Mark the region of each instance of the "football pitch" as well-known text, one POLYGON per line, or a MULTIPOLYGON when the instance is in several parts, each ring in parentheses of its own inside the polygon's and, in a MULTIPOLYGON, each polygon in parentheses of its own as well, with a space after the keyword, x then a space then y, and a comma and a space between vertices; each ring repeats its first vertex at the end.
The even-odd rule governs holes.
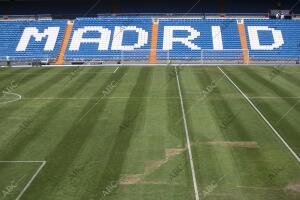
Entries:
POLYGON ((7 200, 126 200, 300 200, 300 67, 279 66, 247 66, 235 67, 231 66, 165 67, 94 67, 16 68, 0 68, 0 200, 7 200))

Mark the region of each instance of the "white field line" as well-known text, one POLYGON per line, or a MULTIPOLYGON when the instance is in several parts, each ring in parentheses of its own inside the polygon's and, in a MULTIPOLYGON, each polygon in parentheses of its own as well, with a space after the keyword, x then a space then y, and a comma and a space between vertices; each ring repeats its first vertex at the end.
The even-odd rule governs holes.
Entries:
POLYGON ((1 102, 0 103, 0 104, 4 104, 13 102, 18 101, 22 99, 22 96, 18 94, 14 93, 8 92, 3 91, 3 94, 12 95, 16 96, 18 98, 9 101, 1 102))
POLYGON ((46 161, 0 161, 0 163, 41 163, 41 165, 36 172, 31 178, 29 181, 17 197, 16 200, 19 200, 22 196, 32 183, 36 177, 40 172, 45 165, 46 163, 46 161))
POLYGON ((235 187, 239 188, 243 188, 257 190, 275 190, 273 191, 277 190, 275 191, 280 190, 282 191, 284 189, 280 188, 266 187, 261 187, 247 186, 241 186, 239 185, 235 187))
POLYGON ((42 163, 47 161, 0 161, 0 163, 42 163))
POLYGON ((266 118, 259 110, 254 104, 245 94, 232 80, 230 77, 228 77, 226 73, 218 66, 218 68, 226 77, 229 81, 242 95, 248 102, 253 108, 260 116, 265 122, 272 130, 286 147, 291 153, 298 162, 300 163, 300 158, 298 156, 288 144, 281 136, 277 131, 266 118))
POLYGON ((251 96, 253 97, 249 97, 249 99, 300 99, 300 97, 298 96, 285 97, 277 96, 251 96))
POLYGON ((78 123, 82 121, 85 117, 86 116, 94 109, 94 107, 100 103, 104 97, 101 97, 87 112, 79 119, 78 123))
MULTIPOLYGON (((31 97, 22 97, 22 100, 86 100, 97 99, 101 98, 100 96, 98 96, 93 97, 31 97)), ((148 96, 142 97, 144 96, 139 97, 121 96, 116 96, 112 97, 104 97, 104 99, 130 99, 128 98, 137 99, 177 99, 180 97, 168 97, 148 96)), ((283 97, 277 96, 271 97, 263 97, 256 96, 252 97, 247 97, 250 99, 280 99, 300 99, 300 97, 283 97)), ((197 97, 183 98, 184 99, 198 99, 198 95, 197 97)), ((238 99, 244 97, 225 97, 227 98, 238 99)), ((12 99, 10 98, 0 98, 3 99, 12 99)), ((3 102, 1 103, 5 103, 7 102, 3 102)), ((207 98, 209 98, 208 96, 207 98)))
MULTIPOLYGON (((33 74, 49 75, 55 74, 64 75, 68 75, 72 73, 63 73, 47 72, 43 72, 45 73, 40 72, 36 73, 38 72, 20 72, 16 74, 26 75, 33 74)), ((80 72, 80 74, 111 74, 114 72, 104 72, 101 71, 97 72, 80 72)), ((12 73, 6 72, 1 72, 1 74, 8 75, 12 73)))
POLYGON ((297 104, 298 106, 298 104, 300 101, 298 100, 285 114, 276 122, 275 126, 283 119, 291 112, 289 111, 292 111, 297 104))
MULTIPOLYGON (((157 66, 164 67, 168 66, 169 67, 173 67, 178 66, 178 64, 154 64, 156 65, 150 64, 135 64, 131 63, 129 64, 124 63, 120 64, 104 64, 98 65, 100 64, 90 65, 84 65, 84 67, 114 67, 118 66, 131 67, 150 67, 157 66)), ((199 67, 216 66, 221 65, 219 64, 208 64, 210 63, 205 64, 201 64, 197 63, 198 64, 193 64, 189 62, 185 63, 180 64, 180 66, 184 66, 188 67, 195 66, 199 67)), ((261 67, 263 65, 259 64, 228 64, 223 63, 222 66, 230 66, 230 67, 238 69, 239 68, 242 66, 244 67, 249 66, 257 66, 261 67)), ((43 66, 43 68, 62 67, 67 67, 71 68, 82 67, 82 65, 45 65, 47 66, 43 66)), ((14 65, 13 68, 28 68, 33 67, 30 65, 17 65, 19 66, 14 65)), ((273 66, 279 63, 272 63, 268 64, 263 64, 264 67, 268 67, 273 68, 273 66)), ((300 67, 296 64, 287 64, 284 66, 291 67, 300 67)))
POLYGON ((113 73, 116 73, 119 68, 119 65, 114 71, 113 73))
POLYGON ((181 88, 179 80, 176 66, 175 65, 175 70, 177 83, 179 95, 180 96, 181 108, 183 119, 185 131, 187 143, 188 150, 189 156, 190 165, 192 174, 194 188, 195 194, 195 199, 198 200, 200 199, 198 190, 196 177, 195 172, 194 165, 191 148, 189 136, 189 132, 188 131, 186 119, 184 107, 183 103, 182 96, 181 88))
MULTIPOLYGON (((24 97, 21 99, 26 100, 85 100, 98 99, 102 97, 77 97, 79 98, 73 97, 68 98, 50 97, 44 97, 28 98, 24 97)), ((179 99, 179 97, 132 97, 128 96, 120 97, 122 96, 117 97, 118 96, 114 97, 103 97, 103 99, 179 99)), ((194 98, 183 98, 186 99, 195 99, 196 97, 194 98)), ((6 99, 5 97, 4 99, 6 99)))
POLYGON ((23 189, 16 199, 17 200, 19 200, 21 197, 29 187, 33 181, 45 165, 46 163, 46 161, 42 161, 41 160, 42 164, 30 180, 27 184, 23 189))

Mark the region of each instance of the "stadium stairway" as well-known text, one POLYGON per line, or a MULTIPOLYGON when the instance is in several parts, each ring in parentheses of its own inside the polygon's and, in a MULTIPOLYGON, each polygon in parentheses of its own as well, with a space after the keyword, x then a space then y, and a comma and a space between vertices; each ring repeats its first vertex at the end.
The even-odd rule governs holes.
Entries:
POLYGON ((150 50, 150 58, 149 63, 152 64, 156 64, 156 60, 157 52, 156 53, 158 38, 158 25, 159 21, 158 19, 154 19, 153 21, 152 28, 152 34, 150 50))
POLYGON ((68 22, 64 36, 61 48, 59 53, 58 58, 56 62, 57 65, 59 65, 63 64, 64 60, 65 52, 66 51, 73 28, 73 23, 72 21, 68 21, 68 22))
POLYGON ((243 50, 243 63, 245 64, 249 64, 250 61, 249 56, 249 52, 247 42, 245 28, 244 24, 244 20, 240 20, 239 22, 238 20, 238 28, 240 36, 241 45, 243 50))

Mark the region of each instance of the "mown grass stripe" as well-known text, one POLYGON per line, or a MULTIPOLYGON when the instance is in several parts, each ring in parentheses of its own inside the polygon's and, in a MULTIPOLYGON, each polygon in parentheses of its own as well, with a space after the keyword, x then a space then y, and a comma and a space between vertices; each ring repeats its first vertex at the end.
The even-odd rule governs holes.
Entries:
POLYGON ((186 138, 188 151, 189 155, 189 158, 192 175, 193 181, 194 190, 195 194, 195 199, 198 200, 200 199, 199 190, 198 192, 198 187, 195 170, 194 164, 191 147, 190 138, 187 123, 185 111, 183 102, 182 97, 181 87, 180 83, 176 66, 175 67, 176 78, 177 82, 178 90, 180 98, 180 102, 183 119, 184 126, 186 138))
POLYGON ((293 156, 298 162, 300 165, 300 158, 298 156, 288 144, 281 136, 277 131, 265 117, 258 109, 253 103, 245 94, 227 75, 219 66, 218 68, 226 77, 233 85, 242 95, 249 103, 259 115, 266 123, 276 135, 282 142, 290 152, 293 156))
MULTIPOLYGON (((24 74, 14 72, 14 71, 11 72, 7 74, 1 74, 0 72, 0 75, 4 75, 2 76, 4 77, 0 76, 0 87, 2 87, 2 90, 1 91, 5 89, 8 85, 9 83, 10 85, 11 81, 15 81, 25 79, 23 78, 27 76, 22 75, 24 74)), ((19 69, 22 70, 26 70, 24 69, 19 69)))
MULTIPOLYGON (((258 83, 259 83, 265 87, 266 87, 271 91, 278 95, 278 97, 283 96, 287 97, 294 96, 294 95, 277 84, 271 82, 267 80, 260 76, 257 72, 253 71, 253 69, 245 69, 245 71, 248 76, 253 79, 258 83)), ((284 98, 283 100, 292 107, 295 103, 295 100, 293 99, 284 98)), ((295 110, 300 113, 300 107, 295 107, 295 110)))
MULTIPOLYGON (((67 171, 75 160, 76 159, 81 148, 86 142, 91 135, 93 129, 97 123, 97 116, 102 112, 106 105, 108 100, 102 101, 90 114, 79 123, 77 122, 90 106, 96 101, 91 100, 85 104, 85 105, 74 121, 70 129, 66 132, 61 141, 57 144, 55 148, 46 158, 48 164, 32 186, 25 195, 26 198, 31 199, 41 199, 45 193, 52 191, 56 188, 65 176, 67 176, 67 171), (54 171, 57 176, 54 178, 49 179, 49 175, 53 173, 54 171), (47 183, 48 188, 41 188, 41 185, 45 184, 47 183)), ((127 69, 123 69, 121 73, 121 69, 118 74, 114 74, 109 78, 97 89, 94 95, 99 95, 112 81, 119 80, 125 75, 127 69)), ((91 80, 96 78, 95 74, 91 74, 88 76, 82 77, 80 81, 85 80, 87 84, 91 80)), ((80 90, 84 90, 85 83, 78 86, 81 88, 72 88, 72 93, 68 96, 72 96, 80 90)), ((67 102, 62 101, 66 103, 60 103, 59 106, 63 108, 67 102)), ((59 109, 57 105, 55 109, 59 109)))
MULTIPOLYGON (((145 99, 136 102, 128 100, 125 109, 123 116, 123 119, 120 125, 118 133, 114 137, 113 142, 111 150, 108 154, 108 161, 107 161, 100 177, 99 182, 94 189, 94 192, 97 193, 96 198, 97 199, 101 198, 102 193, 105 189, 111 182, 113 180, 117 181, 121 178, 120 175, 121 175, 127 152, 130 145, 130 142, 135 132, 135 129, 137 125, 137 120, 144 115, 143 110, 144 112, 147 99, 145 99), (128 125, 126 127, 122 127, 123 123, 128 125), (132 119, 131 123, 128 123, 128 119, 132 119)), ((153 68, 141 68, 137 80, 134 87, 131 91, 130 96, 147 96, 148 91, 151 83, 151 79, 153 68)))
MULTIPOLYGON (((52 119, 54 119, 56 114, 69 102, 66 101, 51 101, 37 111, 32 118, 37 119, 41 117, 39 116, 43 116, 42 120, 40 120, 35 123, 33 123, 33 127, 24 131, 28 134, 23 133, 16 136, 14 140, 10 141, 13 142, 8 144, 4 147, 1 147, 1 149, 5 148, 4 156, 0 154, 0 160, 6 160, 14 158, 19 154, 21 153, 24 148, 28 145, 28 142, 34 142, 34 140, 45 126, 45 124, 49 123, 52 119)), ((84 89, 84 84, 80 84, 76 87, 72 85, 71 85, 59 93, 59 95, 68 94, 72 97, 73 96, 81 90, 84 89)), ((88 76, 83 76, 82 75, 81 80, 85 80, 87 82, 91 81, 96 75, 95 74, 91 74, 88 76)), ((45 86, 46 88, 46 83, 50 83, 51 78, 50 80, 49 80, 45 82, 45 86)), ((53 83, 52 81, 51 84, 53 83)))
POLYGON ((279 75, 286 81, 294 85, 295 87, 299 88, 300 84, 300 81, 299 76, 296 77, 292 74, 283 73, 279 75))
MULTIPOLYGON (((226 94, 226 90, 223 89, 220 82, 205 98, 203 102, 210 113, 214 120, 211 120, 215 123, 216 129, 216 135, 213 139, 207 139, 207 141, 211 141, 218 140, 226 142, 227 141, 253 141, 253 136, 251 136, 244 126, 242 121, 237 116, 229 127, 225 127, 223 129, 220 125, 224 116, 231 116, 235 115, 233 108, 240 107, 240 109, 244 106, 241 101, 241 105, 236 104, 230 104, 224 95, 226 94), (215 96, 221 98, 217 101, 211 101, 208 99, 215 97, 215 96)), ((207 164, 203 167, 203 171, 209 170, 206 175, 203 175, 203 181, 211 182, 212 179, 224 176, 230 177, 234 174, 234 179, 233 179, 236 184, 242 184, 245 180, 241 174, 244 172, 245 167, 248 163, 241 163, 238 154, 231 148, 224 148, 224 149, 221 155, 218 151, 220 146, 215 146, 211 145, 213 146, 200 147, 204 153, 209 158, 211 157, 215 159, 208 159, 207 163, 203 158, 202 160, 207 164), (226 167, 220 167, 221 162, 229 163, 226 167), (220 162, 218 165, 214 165, 214 162, 220 162)), ((207 86, 208 88, 214 80, 211 73, 206 69, 202 69, 201 74, 193 74, 201 87, 202 85, 202 91, 206 90, 207 86)), ((261 158, 263 161, 263 156, 258 149, 255 153, 255 159, 261 158)), ((261 166, 255 163, 255 167, 258 171, 261 170, 261 166)), ((240 199, 243 195, 241 191, 238 194, 240 199)), ((247 152, 243 152, 243 155, 252 155, 247 152)), ((269 166, 265 163, 262 163, 264 167, 269 166)), ((219 77, 219 73, 213 76, 219 77)))
POLYGON ((179 108, 180 108, 180 101, 178 95, 178 90, 176 80, 176 75, 173 68, 166 68, 166 78, 167 84, 166 82, 167 97, 171 97, 175 99, 171 101, 170 100, 172 99, 167 100, 167 108, 168 116, 167 120, 168 128, 169 132, 181 141, 182 141, 182 146, 184 149, 185 145, 185 140, 183 140, 182 136, 182 132, 177 130, 181 130, 183 128, 181 123, 174 123, 174 118, 176 121, 181 120, 182 116, 182 114, 179 108))
MULTIPOLYGON (((276 126, 276 128, 281 134, 288 142, 291 147, 299 154, 300 153, 299 149, 300 149, 299 143, 296 141, 299 141, 300 137, 298 133, 299 132, 296 126, 292 122, 288 120, 284 120, 284 123, 282 123, 276 126)), ((263 99, 263 103, 261 102, 256 105, 259 109, 264 111, 264 114, 267 119, 275 126, 277 121, 283 116, 284 112, 280 112, 277 108, 276 110, 273 103, 268 101, 269 98, 265 99, 263 99)), ((246 75, 250 78, 250 79, 246 81, 241 81, 239 77, 235 73, 231 73, 230 75, 233 80, 242 88, 249 94, 249 93, 253 94, 258 97, 261 96, 261 91, 256 89, 258 86, 260 89, 260 85, 258 85, 254 89, 252 85, 253 76, 246 75)), ((276 98, 283 102, 284 107, 288 107, 291 108, 290 104, 285 100, 287 99, 294 100, 298 100, 294 98, 283 98, 279 93, 279 96, 272 97, 272 98, 276 98)), ((293 104, 294 106, 296 101, 292 101, 293 104)), ((257 83, 259 83, 259 81, 253 80, 257 83)), ((255 103, 257 98, 254 97, 255 103)), ((261 83, 259 84, 263 84, 265 83, 261 83)), ((251 98, 249 97, 249 99, 253 99, 251 98)))
MULTIPOLYGON (((38 77, 34 77, 34 79, 31 79, 30 83, 32 82, 33 87, 30 87, 31 89, 22 93, 22 97, 25 97, 30 94, 33 97, 35 97, 52 87, 56 84, 61 82, 66 76, 57 76, 55 73, 53 76, 46 79, 44 79, 42 83, 38 84, 35 82, 35 78, 38 78, 39 76, 38 77)), ((7 119, 12 116, 16 115, 16 112, 18 112, 23 108, 31 102, 24 102, 26 103, 20 102, 16 103, 18 104, 9 104, 5 107, 0 107, 0 112, 4 112, 5 110, 9 110, 9 113, 5 115, 1 115, 0 117, 1 121, 0 120, 0 125, 7 119)), ((25 85, 22 86, 25 87, 29 84, 28 83, 25 85)), ((64 71, 69 71, 68 69, 64 69, 64 71)))

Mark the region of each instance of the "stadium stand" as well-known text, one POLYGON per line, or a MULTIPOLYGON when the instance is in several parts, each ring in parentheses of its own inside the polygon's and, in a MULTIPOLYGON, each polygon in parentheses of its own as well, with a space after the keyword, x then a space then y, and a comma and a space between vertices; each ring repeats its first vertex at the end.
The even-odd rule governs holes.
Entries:
POLYGON ((6 59, 22 61, 33 60, 37 59, 39 60, 56 59, 61 45, 67 22, 66 20, 27 20, 23 21, 0 21, 0 60, 8 60, 6 59))
MULTIPOLYGON (((177 18, 166 18, 162 19, 159 19, 159 36, 157 49, 169 50, 169 55, 167 58, 173 60, 188 60, 192 59, 201 60, 224 60, 228 59, 235 60, 242 58, 241 53, 241 45, 239 39, 239 34, 236 21, 231 19, 226 20, 218 19, 207 19, 191 18, 187 19, 177 18), (189 38, 188 40, 184 38, 189 38)), ((166 59, 166 55, 163 51, 158 52, 158 59, 166 59)))
POLYGON ((74 27, 68 49, 66 53, 66 60, 113 60, 148 59, 150 46, 149 39, 149 34, 151 34, 152 20, 150 17, 114 17, 116 18, 108 17, 102 18, 80 18, 75 20, 74 27), (131 51, 137 49, 138 53, 133 52, 131 51), (140 40, 137 42, 137 37, 140 40))
POLYGON ((135 16, 113 17, 86 18, 77 18, 74 22, 65 20, 36 20, 14 21, 0 21, 0 61, 6 61, 49 60, 53 63, 60 64, 76 61, 91 62, 121 62, 162 63, 170 61, 182 62, 191 61, 197 63, 225 62, 234 63, 249 63, 268 61, 288 61, 299 62, 300 52, 300 20, 262 19, 204 19, 197 17, 159 17, 135 16))
POLYGON ((291 20, 261 19, 245 19, 245 25, 248 29, 247 34, 247 40, 250 51, 249 52, 251 61, 252 60, 300 60, 300 20, 291 20), (259 30, 257 35, 254 31, 253 33, 253 28, 259 30), (252 40, 258 41, 255 43, 250 41, 252 40), (259 36, 259 40, 254 38, 259 36), (272 37, 272 32, 274 37, 272 37), (259 41, 260 44, 257 43, 259 41))

